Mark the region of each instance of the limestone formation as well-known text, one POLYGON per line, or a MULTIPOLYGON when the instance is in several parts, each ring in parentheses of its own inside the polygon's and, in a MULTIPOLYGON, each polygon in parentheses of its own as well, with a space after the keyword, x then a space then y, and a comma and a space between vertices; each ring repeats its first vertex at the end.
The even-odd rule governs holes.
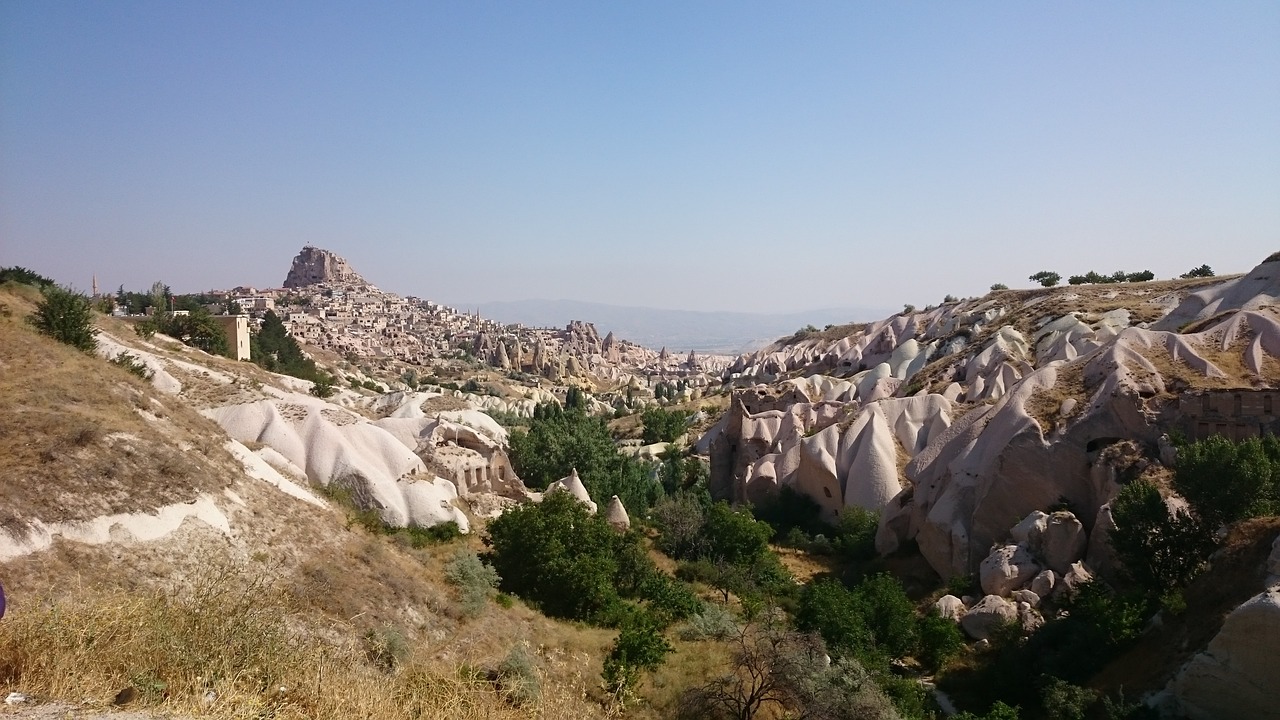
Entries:
POLYGON ((959 598, 953 595, 948 594, 941 597, 934 605, 935 611, 942 617, 958 622, 965 614, 967 610, 963 601, 959 598))
POLYGON ((458 494, 457 486, 431 473, 412 448, 393 433, 342 408, 309 395, 287 394, 282 397, 209 409, 204 413, 215 421, 235 440, 269 445, 311 483, 321 487, 341 488, 361 508, 377 510, 383 521, 398 528, 409 525, 428 526, 448 520, 456 522, 464 531, 468 529, 467 517, 451 503, 458 494))
POLYGON ((320 283, 333 283, 353 285, 369 285, 366 281, 352 269, 345 259, 329 251, 311 246, 306 246, 295 258, 283 284, 284 288, 301 288, 320 283))
POLYGON ((567 492, 588 507, 590 514, 596 514, 598 506, 591 498, 575 467, 570 475, 552 483, 548 487, 546 493, 559 492, 567 492))
POLYGON ((1180 671, 1168 688, 1181 713, 1192 720, 1246 720, 1277 716, 1276 678, 1280 676, 1280 654, 1275 651, 1280 645, 1280 590, 1269 590, 1254 597, 1231 612, 1205 651, 1194 656, 1180 671))
POLYGON ((1001 625, 1018 619, 1018 609, 1013 603, 996 595, 987 595, 964 614, 960 621, 962 629, 971 637, 978 640, 988 639, 996 628, 1001 625))
POLYGON ((1005 596, 1026 584, 1040 572, 1040 568, 1026 548, 1020 545, 1005 545, 995 549, 981 562, 979 578, 983 591, 989 595, 1005 596))
POLYGON ((738 386, 729 413, 695 446, 711 454, 713 496, 754 503, 787 484, 815 500, 828 520, 853 504, 881 511, 876 548, 889 553, 913 539, 931 565, 944 577, 973 574, 993 546, 1009 542, 1009 521, 1066 502, 1075 515, 1038 516, 1013 539, 1063 576, 1085 556, 1103 573, 1114 566, 1105 541, 1111 519, 1101 510, 1118 492, 1122 478, 1102 455, 1111 444, 1128 441, 1143 456, 1131 471, 1172 459, 1159 440, 1174 430, 1194 439, 1217 431, 1236 438, 1280 428, 1260 397, 1279 382, 1280 336, 1280 259, 1269 259, 1243 277, 1164 285, 1157 295, 1141 286, 1074 286, 953 303, 860 326, 841 339, 821 335, 792 338, 733 361, 723 377, 738 386), (901 416, 892 403, 926 401, 901 416), (1064 312, 1063 304, 1085 309, 1064 312))
POLYGON ((612 495, 606 513, 606 521, 613 527, 620 532, 624 532, 630 528, 630 520, 625 507, 617 495, 612 495))
POLYGON ((1031 582, 1028 589, 1038 597, 1042 599, 1050 596, 1054 589, 1058 578, 1057 574, 1051 570, 1044 570, 1035 577, 1031 582))
POLYGON ((1054 512, 1048 519, 1040 540, 1040 556, 1045 564, 1053 571, 1064 574, 1070 570, 1072 564, 1083 558, 1087 544, 1087 536, 1082 524, 1071 512, 1054 512))

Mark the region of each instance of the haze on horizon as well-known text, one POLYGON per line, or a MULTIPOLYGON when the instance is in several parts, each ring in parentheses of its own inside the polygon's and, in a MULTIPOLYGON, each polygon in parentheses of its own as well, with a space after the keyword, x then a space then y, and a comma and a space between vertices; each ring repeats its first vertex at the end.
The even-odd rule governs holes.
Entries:
POLYGON ((1280 245, 1280 5, 1274 2, 1017 4, 820 3, 282 3, 58 2, 10 0, 0 4, 0 265, 23 265, 86 290, 94 272, 103 288, 141 289, 160 278, 182 293, 233 285, 277 286, 304 243, 331 249, 385 290, 455 303, 545 298, 667 308, 782 313, 822 307, 896 307, 982 293, 994 281, 1025 288, 1030 272, 1143 271, 1169 278, 1205 262, 1221 273, 1247 271, 1280 245))

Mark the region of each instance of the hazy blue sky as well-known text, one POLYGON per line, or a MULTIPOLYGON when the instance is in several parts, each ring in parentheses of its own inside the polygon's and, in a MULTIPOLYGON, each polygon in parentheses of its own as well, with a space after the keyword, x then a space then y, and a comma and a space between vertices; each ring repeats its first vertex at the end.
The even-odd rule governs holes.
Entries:
POLYGON ((1280 245, 1280 2, 478 2, 73 2, 0 0, 0 265, 22 264, 86 290, 95 271, 102 286, 141 288, 161 278, 180 292, 242 284, 279 286, 297 249, 308 243, 335 250, 383 289, 453 302, 547 297, 684 308, 786 311, 828 306, 924 304, 984 292, 993 281, 1024 287, 1031 271, 1150 270, 1168 278, 1206 261, 1221 272, 1247 270, 1280 245))

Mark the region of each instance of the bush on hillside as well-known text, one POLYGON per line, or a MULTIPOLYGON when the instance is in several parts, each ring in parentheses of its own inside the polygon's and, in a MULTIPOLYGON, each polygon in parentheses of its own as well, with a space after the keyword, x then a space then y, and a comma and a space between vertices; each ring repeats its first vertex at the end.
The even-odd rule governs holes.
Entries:
POLYGON ((690 413, 679 410, 665 410, 656 407, 652 407, 645 410, 642 415, 643 429, 643 441, 646 445, 662 442, 673 442, 685 433, 690 413))
POLYGON ((619 454, 605 420, 587 414, 579 409, 566 410, 554 403, 544 403, 536 406, 533 418, 528 421, 528 430, 511 432, 509 456, 516 472, 532 488, 541 489, 566 476, 576 469, 590 495, 599 502, 607 502, 609 497, 616 494, 634 518, 641 516, 661 497, 663 487, 652 479, 649 464, 619 454))
POLYGON ((1029 280, 1038 283, 1045 287, 1052 287, 1057 285, 1061 279, 1061 275, 1055 272, 1049 271, 1040 271, 1028 277, 1029 280))
POLYGON ((1204 264, 1180 275, 1180 277, 1186 279, 1193 278, 1214 277, 1215 273, 1209 265, 1204 264))
POLYGON ((82 351, 92 353, 97 347, 96 335, 97 331, 93 322, 93 312, 89 299, 82 294, 53 284, 48 284, 41 287, 42 298, 37 305, 35 314, 30 317, 31 324, 40 332, 58 341, 76 348, 82 351))
POLYGON ((470 618, 480 614, 501 580, 492 566, 484 563, 474 551, 466 548, 459 548, 445 566, 444 572, 446 580, 457 587, 460 593, 460 604, 463 614, 470 618))
POLYGON ((1156 486, 1145 480, 1139 480, 1124 486, 1111 504, 1112 514, 1117 527, 1110 532, 1110 541, 1122 563, 1125 574, 1149 596, 1156 597, 1168 591, 1185 586, 1198 572, 1216 545, 1213 528, 1198 517, 1182 509, 1171 512, 1156 486))
POLYGON ((1280 440, 1271 435, 1234 442, 1217 435, 1179 447, 1173 486, 1192 506, 1200 517, 1213 528, 1244 518, 1280 514, 1280 440))
POLYGON ((604 661, 602 675, 606 689, 620 699, 633 692, 638 685, 642 674, 656 670, 674 650, 662 635, 662 624, 645 613, 629 613, 622 622, 619 634, 604 661))
POLYGON ((484 556, 501 577, 500 589, 519 596, 549 616, 583 621, 606 626, 616 625, 630 611, 625 600, 648 601, 653 608, 653 616, 670 620, 696 612, 695 599, 668 585, 669 577, 655 578, 660 573, 647 555, 638 532, 618 533, 599 515, 589 514, 587 507, 568 493, 558 492, 548 495, 541 503, 522 505, 507 511, 489 523, 486 544, 491 548, 484 556))

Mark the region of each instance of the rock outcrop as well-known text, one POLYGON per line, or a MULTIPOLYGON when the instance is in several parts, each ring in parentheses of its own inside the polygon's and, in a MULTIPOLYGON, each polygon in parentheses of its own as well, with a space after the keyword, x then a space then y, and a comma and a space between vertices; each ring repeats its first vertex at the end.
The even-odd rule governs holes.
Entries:
POLYGON ((627 531, 631 525, 628 513, 620 499, 617 495, 612 495, 606 513, 606 521, 617 530, 621 532, 627 531))
POLYGON ((595 514, 598 508, 597 504, 592 500, 575 467, 569 476, 551 483, 544 494, 556 492, 566 492, 588 507, 590 513, 595 514))
POLYGON ((1277 716, 1276 678, 1280 676, 1280 654, 1275 651, 1280 645, 1280 590, 1273 589, 1259 594, 1231 612, 1206 650, 1194 656, 1181 670, 1169 686, 1168 690, 1181 713, 1192 720, 1247 720, 1277 716))
POLYGON ((368 285, 367 281, 352 269, 345 259, 327 250, 311 246, 305 246, 295 258, 283 284, 284 288, 301 288, 321 283, 331 283, 351 285, 368 285))

